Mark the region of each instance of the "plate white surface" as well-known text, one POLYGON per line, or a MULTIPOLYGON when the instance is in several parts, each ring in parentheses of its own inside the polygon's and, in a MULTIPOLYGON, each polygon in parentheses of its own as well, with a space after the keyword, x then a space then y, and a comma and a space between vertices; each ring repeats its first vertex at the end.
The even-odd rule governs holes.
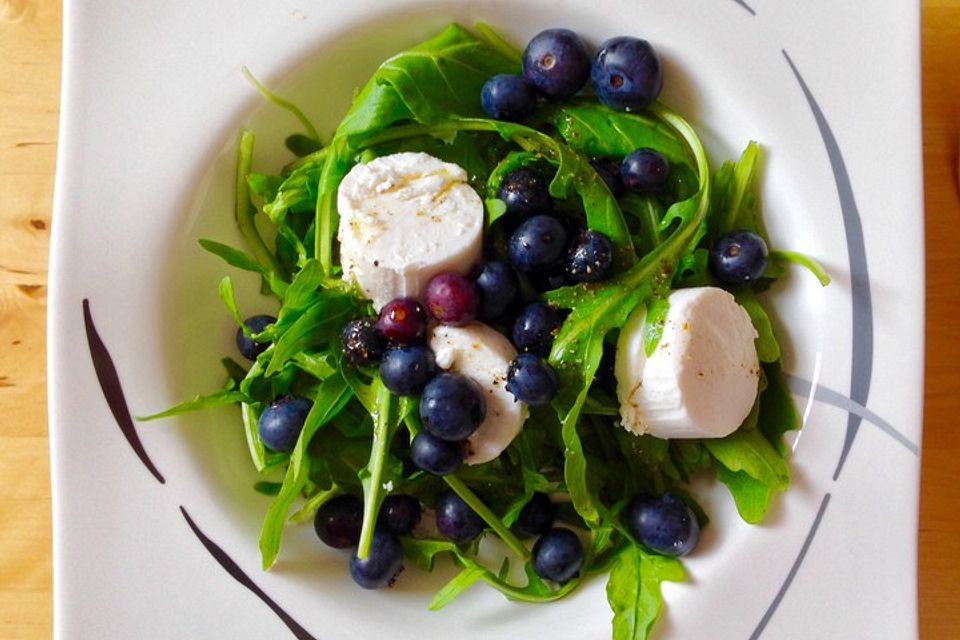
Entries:
MULTIPOLYGON (((83 299, 115 364, 131 413, 148 413, 220 381, 216 355, 230 350, 229 321, 215 295, 223 265, 197 248, 196 237, 233 240, 229 200, 235 131, 245 125, 258 132, 256 166, 267 170, 281 160, 281 136, 297 128, 293 119, 263 103, 238 72, 243 64, 299 102, 327 134, 379 60, 454 21, 484 19, 518 42, 550 26, 573 26, 593 44, 621 32, 650 38, 668 64, 664 100, 695 121, 715 161, 735 156, 750 138, 761 141, 767 154, 763 187, 765 214, 775 245, 815 255, 835 278, 826 290, 798 270, 770 298, 787 341, 787 369, 822 386, 817 401, 799 397, 807 421, 792 458, 795 481, 760 527, 742 524, 722 488, 707 489, 703 499, 713 519, 684 584, 665 584, 666 609, 658 626, 658 638, 915 638, 915 564, 922 379, 923 271, 919 79, 918 4, 891 0, 873 3, 868 13, 856 1, 785 3, 760 0, 617 1, 507 2, 239 2, 231 1, 144 3, 68 0, 65 7, 63 98, 52 255, 49 324, 50 429, 53 478, 55 637, 60 638, 293 638, 283 619, 217 564, 188 525, 180 508, 286 613, 317 640, 352 638, 378 629, 400 639, 428 634, 456 638, 606 637, 610 618, 600 578, 568 599, 547 607, 511 604, 480 584, 439 614, 425 611, 431 594, 451 572, 419 579, 410 568, 393 591, 362 592, 349 582, 342 555, 319 548, 308 525, 289 530, 276 569, 262 574, 255 540, 267 499, 256 496, 231 411, 136 426, 145 451, 166 482, 160 483, 133 453, 106 403, 93 368, 82 312, 83 299), (849 430, 849 397, 870 408, 858 430, 849 430)), ((256 283, 247 281, 240 297, 249 313, 265 308, 255 295, 256 283)))

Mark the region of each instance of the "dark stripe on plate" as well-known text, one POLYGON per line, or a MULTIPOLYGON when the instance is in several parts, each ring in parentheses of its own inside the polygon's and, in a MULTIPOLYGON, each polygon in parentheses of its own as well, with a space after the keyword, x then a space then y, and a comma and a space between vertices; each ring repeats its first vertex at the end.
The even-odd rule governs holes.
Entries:
POLYGON ((128 408, 119 378, 112 359, 95 326, 90 310, 89 299, 82 299, 85 332, 97 379, 107 403, 121 431, 139 459, 160 483, 165 483, 165 480, 150 459, 140 440, 128 408))
MULTIPOLYGON (((862 406, 866 406, 871 382, 873 362, 873 326, 872 303, 862 223, 845 163, 837 141, 819 105, 787 52, 783 50, 783 54, 802 90, 812 111, 828 154, 839 198, 847 245, 850 271, 852 303, 852 353, 850 399, 862 406)), ((860 415, 849 413, 847 423, 847 429, 841 453, 833 477, 834 481, 838 478, 854 442, 862 419, 860 415)))
MULTIPOLYGON (((822 385, 817 385, 813 396, 815 400, 834 406, 848 412, 859 416, 868 422, 873 424, 916 456, 919 455, 919 446, 885 420, 869 409, 853 401, 837 391, 822 385)), ((813 385, 810 381, 790 374, 783 374, 788 386, 793 393, 799 396, 809 396, 813 385)))
POLYGON ((756 11, 749 5, 743 0, 732 0, 737 4, 747 11, 752 15, 756 16, 756 11))
POLYGON ((800 550, 784 582, 753 632, 749 637, 749 640, 758 640, 779 606, 796 575, 818 530, 832 494, 828 493, 823 497, 821 504, 810 529, 800 550))
POLYGON ((236 580, 263 601, 281 620, 291 631, 298 640, 317 640, 314 636, 309 633, 288 614, 272 599, 261 589, 250 578, 225 551, 202 532, 192 519, 184 507, 180 506, 180 510, 188 525, 206 549, 223 568, 236 580))

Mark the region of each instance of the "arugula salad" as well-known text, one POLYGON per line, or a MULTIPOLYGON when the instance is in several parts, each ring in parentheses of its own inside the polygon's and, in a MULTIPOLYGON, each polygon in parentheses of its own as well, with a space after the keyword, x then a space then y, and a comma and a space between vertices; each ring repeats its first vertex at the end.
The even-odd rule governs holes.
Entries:
POLYGON ((756 524, 791 480, 784 434, 801 426, 781 373, 781 350, 759 295, 798 262, 827 284, 827 277, 813 261, 794 252, 769 250, 757 193, 761 148, 751 141, 740 157, 713 170, 694 127, 657 98, 666 79, 652 44, 636 37, 614 37, 592 52, 573 31, 543 30, 521 52, 482 23, 470 31, 453 23, 430 39, 385 61, 358 93, 336 130, 323 138, 301 111, 248 76, 267 99, 296 116, 304 130, 285 139, 292 159, 270 175, 253 170, 254 133, 240 131, 236 172, 236 222, 247 246, 241 249, 203 238, 201 246, 237 269, 258 274, 264 294, 280 301, 277 315, 246 315, 258 301, 237 301, 230 275, 220 280, 219 295, 237 323, 238 358, 225 356, 226 386, 146 419, 235 404, 252 463, 262 478, 253 488, 270 497, 259 540, 264 570, 275 564, 285 527, 311 521, 322 544, 345 550, 344 564, 359 587, 378 588, 406 578, 401 569, 431 571, 438 556, 450 559, 460 570, 429 602, 430 609, 441 609, 479 581, 510 599, 540 604, 561 599, 588 581, 605 579, 616 640, 647 638, 662 608, 660 582, 685 579, 680 557, 693 552, 707 517, 688 488, 692 476, 713 476, 727 487, 743 520, 756 524))

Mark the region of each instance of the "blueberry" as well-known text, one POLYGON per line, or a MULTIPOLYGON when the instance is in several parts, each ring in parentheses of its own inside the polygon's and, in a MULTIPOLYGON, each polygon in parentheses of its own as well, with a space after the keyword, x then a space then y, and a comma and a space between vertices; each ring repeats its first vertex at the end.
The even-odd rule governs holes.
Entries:
POLYGON ((353 547, 357 545, 361 533, 363 514, 363 504, 361 500, 351 495, 344 494, 333 498, 322 504, 315 515, 314 526, 316 533, 320 540, 329 546, 340 549, 353 547))
POLYGON ((551 210, 552 202, 549 192, 549 183, 540 173, 528 167, 521 167, 510 172, 503 178, 497 192, 497 198, 503 201, 507 208, 507 214, 516 219, 520 219, 534 213, 541 213, 551 210))
MULTIPOLYGON (((250 360, 255 360, 264 351, 268 348, 269 343, 256 342, 245 334, 239 327, 236 333, 235 341, 238 349, 243 356, 250 360)), ((277 321, 275 317, 268 315, 256 315, 246 319, 243 324, 254 334, 262 332, 267 326, 277 321)))
POLYGON ((426 286, 425 295, 426 306, 430 314, 442 323, 454 326, 461 326, 473 320, 480 306, 479 295, 475 286, 471 281, 462 275, 452 272, 445 272, 432 277, 426 286))
POLYGON ((608 278, 613 264, 614 247, 609 238, 602 233, 592 230, 582 232, 568 250, 566 266, 567 273, 575 282, 586 283, 598 282, 608 278))
POLYGON ((360 559, 354 554, 350 561, 350 574, 354 581, 360 586, 367 589, 375 589, 389 585, 402 569, 403 556, 401 543, 395 535, 385 531, 376 531, 373 536, 369 554, 366 558, 360 559))
POLYGON ((590 163, 594 170, 603 181, 613 196, 617 198, 623 195, 624 188, 620 173, 620 168, 621 162, 612 158, 598 158, 590 160, 590 163))
POLYGON ((524 307, 516 319, 512 329, 512 341, 518 350, 533 353, 543 357, 548 356, 555 336, 562 323, 559 313, 553 308, 541 302, 533 302, 524 307))
POLYGON ((481 92, 481 106, 484 112, 496 119, 512 121, 520 121, 532 112, 536 105, 536 94, 534 88, 524 80, 522 76, 511 74, 500 74, 494 76, 483 85, 481 92))
POLYGON ((645 40, 624 36, 620 36, 605 41, 598 50, 591 65, 590 76, 594 89, 599 100, 610 107, 629 110, 636 110, 645 108, 659 96, 663 82, 661 63, 652 46, 645 40))
POLYGON ((647 148, 639 148, 630 153, 623 161, 621 165, 621 178, 626 188, 642 195, 653 195, 662 191, 666 185, 670 172, 670 166, 668 160, 661 154, 653 149, 647 148))
POLYGON ((453 473, 459 469, 462 464, 464 456, 463 442, 453 442, 441 439, 428 432, 424 431, 417 434, 411 443, 411 459, 417 467, 433 475, 442 476, 453 473))
POLYGON ((584 555, 582 543, 576 534, 571 530, 559 527, 551 529, 538 539, 532 550, 534 571, 542 578, 562 583, 576 576, 583 565, 584 555))
POLYGON ((562 262, 567 240, 567 232, 564 226, 555 218, 545 215, 537 215, 523 222, 511 235, 508 244, 508 256, 512 265, 520 271, 528 273, 541 270, 545 271, 557 266, 562 262))
POLYGON ((515 524, 516 530, 523 534, 530 535, 542 535, 551 529, 557 511, 557 505, 552 502, 547 494, 536 491, 530 501, 522 508, 515 524))
POLYGON ((341 335, 341 342, 344 356, 348 363, 355 366, 369 365, 378 361, 382 355, 384 349, 383 338, 376 326, 376 319, 369 317, 362 317, 350 321, 345 325, 341 335))
POLYGON ((291 452, 295 446, 307 416, 313 405, 311 401, 301 397, 292 395, 276 399, 267 406, 261 414, 258 423, 258 431, 261 439, 266 446, 275 451, 282 452, 291 452))
POLYGON ((392 494, 385 498, 380 509, 378 519, 378 526, 391 533, 398 535, 408 535, 416 525, 422 515, 422 510, 419 500, 412 496, 404 494, 392 494))
POLYGON ((724 283, 737 285, 755 281, 763 275, 768 261, 768 248, 762 237, 750 231, 742 230, 731 232, 719 238, 710 253, 709 262, 713 274, 724 283))
POLYGON ((590 56, 584 44, 576 33, 567 29, 549 29, 539 33, 529 42, 523 54, 522 65, 524 78, 545 96, 551 99, 562 99, 577 93, 586 81, 590 73, 590 56))
POLYGON ((483 391, 474 380, 464 375, 453 373, 444 373, 432 379, 423 390, 419 406, 419 413, 425 430, 438 438, 455 442, 462 441, 473 433, 484 419, 486 412, 486 405, 483 391))
POLYGON ((497 261, 493 261, 484 263, 474 282, 481 298, 478 316, 481 320, 490 321, 498 320, 514 307, 519 297, 519 286, 517 278, 512 270, 507 264, 497 261))
POLYGON ((390 348, 384 354, 379 367, 379 371, 383 382, 390 391, 399 395, 415 395, 421 392, 426 385, 436 374, 437 368, 434 354, 428 347, 421 345, 406 346, 390 348))
POLYGON ((667 493, 660 495, 640 494, 633 498, 624 509, 623 519, 627 528, 639 541, 650 549, 665 555, 680 556, 688 554, 697 544, 700 531, 696 516, 687 504, 673 494, 667 493))
POLYGON ((460 543, 470 541, 479 535, 485 528, 485 524, 482 518, 475 512, 455 493, 451 491, 446 491, 438 495, 435 507, 437 528, 440 533, 454 541, 460 543))
POLYGON ((405 345, 422 343, 425 339, 427 326, 427 316, 425 310, 415 298, 395 298, 382 307, 377 323, 377 327, 383 336, 393 344, 405 345))
POLYGON ((511 363, 509 367, 506 388, 519 401, 524 402, 532 406, 540 406, 549 403, 556 393, 558 385, 557 375, 551 366, 535 355, 527 353, 521 353, 511 363))

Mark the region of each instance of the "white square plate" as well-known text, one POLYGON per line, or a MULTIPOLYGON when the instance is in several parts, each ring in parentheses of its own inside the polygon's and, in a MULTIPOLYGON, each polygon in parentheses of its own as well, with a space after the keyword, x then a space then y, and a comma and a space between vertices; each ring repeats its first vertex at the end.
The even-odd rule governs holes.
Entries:
MULTIPOLYGON (((221 382, 216 355, 229 351, 229 322, 215 297, 222 264, 198 250, 196 238, 234 239, 229 202, 235 131, 245 125, 258 132, 257 166, 267 169, 282 161, 281 136, 296 127, 286 114, 265 106, 239 73, 243 64, 303 106, 327 134, 380 60, 453 22, 487 21, 519 44, 544 27, 570 26, 594 43, 622 32, 651 39, 667 63, 665 101, 694 120, 715 161, 733 157, 752 138, 766 149, 763 202, 774 243, 816 256, 834 277, 826 289, 798 270, 770 295, 806 426, 794 444, 794 484, 759 527, 741 523, 723 489, 707 489, 703 501, 714 519, 683 583, 664 585, 666 609, 656 631, 659 638, 915 638, 915 569, 922 380, 923 274, 918 3, 817 0, 787 3, 762 0, 451 2, 390 1, 294 2, 66 0, 63 95, 49 306, 49 388, 54 521, 55 634, 56 638, 283 638, 345 639, 387 629, 392 637, 600 638, 608 635, 610 617, 600 578, 557 605, 514 605, 479 585, 438 614, 425 610, 430 595, 450 572, 418 579, 410 569, 394 590, 362 593, 351 584, 340 555, 319 548, 308 525, 289 530, 279 564, 269 573, 260 572, 256 533, 268 499, 253 493, 233 413, 226 410, 163 423, 133 424, 128 415, 149 413, 221 382)), ((240 299, 257 305, 256 282, 245 282, 240 299)))

